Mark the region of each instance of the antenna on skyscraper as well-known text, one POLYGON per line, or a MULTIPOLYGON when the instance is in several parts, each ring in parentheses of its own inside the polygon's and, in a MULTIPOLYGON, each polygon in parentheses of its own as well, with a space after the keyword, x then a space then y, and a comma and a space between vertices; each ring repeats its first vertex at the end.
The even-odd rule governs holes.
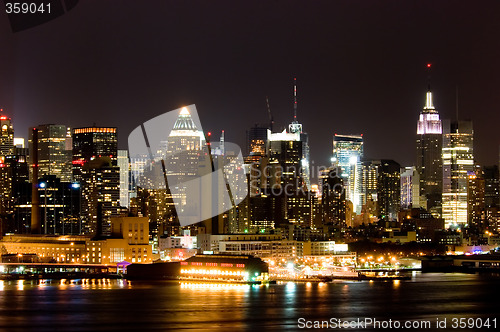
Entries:
POLYGON ((220 146, 221 154, 224 155, 225 153, 225 143, 224 145, 225 139, 224 135, 224 131, 223 129, 220 137, 220 146))
POLYGON ((431 63, 427 63, 428 79, 427 77, 428 83, 428 91, 431 91, 430 83, 431 79, 431 63))
POLYGON ((459 117, 459 104, 458 89, 458 85, 456 85, 456 119, 458 123, 459 117))
POLYGON ((269 117, 269 128, 271 131, 272 133, 274 122, 274 120, 270 109, 269 100, 267 96, 266 97, 266 104, 269 117))
POLYGON ((294 79, 294 115, 293 122, 296 123, 297 121, 297 84, 295 76, 294 79))

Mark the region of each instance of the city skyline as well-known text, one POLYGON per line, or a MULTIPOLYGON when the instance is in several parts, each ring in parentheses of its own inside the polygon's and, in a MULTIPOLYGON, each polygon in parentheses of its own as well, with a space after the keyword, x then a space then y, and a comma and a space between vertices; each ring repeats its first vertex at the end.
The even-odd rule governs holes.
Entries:
POLYGON ((234 18, 223 14, 224 1, 205 7, 205 14, 193 13, 181 4, 166 2, 157 5, 158 12, 147 15, 166 15, 171 19, 157 20, 136 12, 138 25, 130 24, 127 20, 133 8, 130 1, 116 8, 111 4, 99 4, 100 11, 94 10, 97 3, 89 1, 78 5, 67 15, 34 29, 12 34, 5 16, 0 17, 0 39, 6 50, 0 57, 3 79, 0 83, 2 106, 14 120, 14 125, 25 137, 29 126, 45 123, 63 123, 73 127, 88 126, 95 122, 99 126, 117 126, 120 133, 120 149, 126 148, 124 138, 139 122, 187 104, 196 104, 207 131, 218 132, 224 129, 228 140, 243 146, 249 124, 268 122, 266 95, 275 120, 275 132, 285 127, 293 120, 293 77, 297 77, 298 87, 297 119, 310 134, 311 158, 317 164, 327 164, 331 156, 331 139, 334 134, 364 134, 366 157, 393 159, 404 165, 414 165, 415 122, 425 102, 428 75, 425 69, 427 63, 433 63, 431 82, 436 106, 442 119, 456 119, 456 89, 458 85, 460 119, 473 119, 475 131, 475 154, 478 163, 488 165, 498 163, 498 145, 491 147, 485 142, 498 142, 498 134, 491 126, 500 116, 495 110, 500 101, 492 92, 500 88, 500 68, 494 61, 500 51, 495 43, 498 23, 490 13, 495 11, 481 8, 471 12, 465 2, 444 2, 432 5, 389 2, 383 7, 368 4, 348 5, 343 2, 321 6, 307 5, 284 7, 278 2, 272 4, 236 5, 234 18), (348 22, 343 16, 350 17, 355 10, 358 20, 348 22), (85 26, 87 19, 98 23, 93 26, 85 26), (262 14, 258 22, 251 19, 257 13, 262 14), (465 42, 477 46, 464 49, 465 42), (422 26, 418 24, 421 17, 427 18, 422 26), (111 10, 123 15, 107 15, 111 10), (465 16, 470 24, 462 25, 465 16), (109 33, 101 31, 110 25, 109 33), (274 16, 283 24, 275 24, 274 16))

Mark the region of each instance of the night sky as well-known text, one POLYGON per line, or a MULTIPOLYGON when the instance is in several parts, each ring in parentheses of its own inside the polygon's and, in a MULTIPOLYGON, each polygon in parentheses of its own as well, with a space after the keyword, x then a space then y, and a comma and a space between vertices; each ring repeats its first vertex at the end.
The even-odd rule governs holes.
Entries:
POLYGON ((393 159, 405 166, 415 164, 416 121, 425 101, 427 78, 426 63, 433 63, 431 82, 435 105, 442 118, 456 118, 456 87, 459 92, 459 117, 474 120, 476 160, 481 164, 497 164, 500 138, 500 1, 333 1, 164 1, 119 1, 83 0, 70 12, 50 22, 28 30, 12 34, 6 14, 0 14, 0 105, 13 120, 16 136, 27 136, 29 126, 46 123, 66 124, 75 127, 93 125, 118 126, 120 148, 126 148, 128 133, 141 123, 155 116, 188 104, 196 104, 205 131, 226 131, 226 140, 244 145, 245 130, 256 123, 268 124, 265 96, 269 98, 277 129, 284 128, 292 119, 293 109, 292 83, 295 75, 298 82, 298 118, 310 136, 311 156, 316 165, 326 165, 330 159, 333 134, 365 134, 365 157, 393 159))

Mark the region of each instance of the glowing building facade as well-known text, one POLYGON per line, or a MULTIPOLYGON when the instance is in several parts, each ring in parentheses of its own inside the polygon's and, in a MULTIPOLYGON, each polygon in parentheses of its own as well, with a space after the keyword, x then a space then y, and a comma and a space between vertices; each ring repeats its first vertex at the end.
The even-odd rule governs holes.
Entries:
POLYGON ((417 171, 420 179, 420 195, 425 197, 425 206, 421 203, 421 207, 426 207, 434 216, 439 216, 441 212, 441 196, 443 184, 442 179, 443 166, 441 157, 442 141, 442 135, 443 131, 440 117, 433 104, 433 96, 431 91, 427 91, 426 96, 426 103, 419 117, 417 125, 417 138, 416 142, 417 150, 417 171))
POLYGON ((468 210, 467 204, 468 200, 467 187, 468 189, 469 174, 474 172, 473 136, 473 130, 472 121, 444 121, 442 158, 443 162, 443 183, 442 206, 442 217, 445 219, 445 228, 460 228, 467 224, 468 210))
POLYGON ((352 202, 353 206, 353 210, 356 214, 360 214, 363 202, 362 201, 362 167, 361 160, 363 157, 363 135, 341 135, 335 134, 333 140, 333 153, 332 162, 334 166, 340 167, 343 180, 346 192, 346 199, 352 202))
MULTIPOLYGON (((63 182, 72 182, 72 152, 70 147, 68 147, 67 127, 64 125, 47 124, 37 126, 38 152, 38 178, 54 175, 63 182)), ((30 137, 29 141, 30 149, 33 149, 33 131, 30 131, 30 137)))
POLYGON ((14 146, 14 130, 11 121, 11 119, 3 114, 3 108, 0 111, 0 156, 4 156, 13 154, 14 146))

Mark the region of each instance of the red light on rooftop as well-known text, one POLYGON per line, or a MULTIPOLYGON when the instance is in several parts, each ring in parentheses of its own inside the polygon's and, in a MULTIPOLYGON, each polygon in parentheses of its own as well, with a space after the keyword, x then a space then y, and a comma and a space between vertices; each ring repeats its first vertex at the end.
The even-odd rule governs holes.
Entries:
POLYGON ((427 65, 427 68, 430 68, 431 66, 431 64, 429 62, 427 65))
POLYGON ((208 132, 207 135, 210 136, 211 136, 211 132, 208 132))
POLYGON ((0 120, 5 120, 8 118, 6 116, 2 116, 1 115, 0 120))

